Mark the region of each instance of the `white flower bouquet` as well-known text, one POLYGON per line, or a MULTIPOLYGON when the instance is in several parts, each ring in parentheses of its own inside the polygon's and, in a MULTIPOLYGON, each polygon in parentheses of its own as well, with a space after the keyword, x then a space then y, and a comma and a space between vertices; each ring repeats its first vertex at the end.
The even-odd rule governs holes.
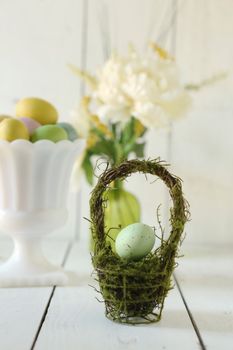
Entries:
POLYGON ((135 49, 131 47, 126 55, 113 54, 96 73, 95 77, 71 65, 72 70, 87 83, 90 89, 90 95, 84 97, 78 109, 73 112, 73 119, 80 136, 88 139, 87 146, 82 165, 88 180, 92 184, 93 168, 91 158, 96 155, 105 157, 111 165, 116 165, 133 154, 140 158, 144 156, 145 134, 149 128, 167 127, 171 122, 184 116, 189 108, 191 99, 185 88, 181 83, 177 66, 173 57, 163 49, 155 44, 151 44, 150 48, 143 56, 138 54, 135 49))

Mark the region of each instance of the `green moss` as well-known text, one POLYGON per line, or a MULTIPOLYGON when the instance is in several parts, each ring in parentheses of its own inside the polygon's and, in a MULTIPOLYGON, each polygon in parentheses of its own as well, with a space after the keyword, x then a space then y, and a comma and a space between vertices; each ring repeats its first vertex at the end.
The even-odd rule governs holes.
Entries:
POLYGON ((154 322, 160 320, 166 295, 171 288, 171 276, 176 264, 175 260, 178 256, 178 248, 182 241, 182 235, 185 224, 189 216, 188 205, 183 196, 182 189, 181 180, 177 177, 169 173, 165 164, 158 159, 150 161, 131 160, 123 162, 118 166, 105 171, 100 177, 98 182, 93 191, 90 199, 91 221, 91 226, 94 245, 94 253, 92 259, 93 265, 96 271, 101 293, 105 303, 106 316, 112 320, 124 323, 135 323, 154 322), (144 258, 139 261, 126 262, 118 257, 113 251, 107 238, 108 234, 105 229, 104 220, 104 210, 107 204, 105 194, 113 181, 122 180, 137 172, 146 174, 149 173, 158 177, 166 184, 173 202, 173 206, 170 211, 171 232, 169 237, 166 241, 162 231, 160 247, 144 258))

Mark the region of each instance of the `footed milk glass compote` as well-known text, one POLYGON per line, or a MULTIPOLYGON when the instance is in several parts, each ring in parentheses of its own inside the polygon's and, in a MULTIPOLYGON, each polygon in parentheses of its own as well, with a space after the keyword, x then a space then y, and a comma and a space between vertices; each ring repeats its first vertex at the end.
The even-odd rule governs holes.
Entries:
POLYGON ((71 283, 71 275, 60 267, 54 266, 47 261, 41 250, 41 239, 48 233, 64 225, 68 216, 66 205, 70 177, 74 161, 84 148, 83 140, 72 141, 65 140, 55 143, 48 140, 42 140, 34 143, 24 140, 16 140, 12 142, 0 140, 0 230, 11 237, 14 242, 14 252, 7 261, 0 265, 0 287, 65 285, 71 283))

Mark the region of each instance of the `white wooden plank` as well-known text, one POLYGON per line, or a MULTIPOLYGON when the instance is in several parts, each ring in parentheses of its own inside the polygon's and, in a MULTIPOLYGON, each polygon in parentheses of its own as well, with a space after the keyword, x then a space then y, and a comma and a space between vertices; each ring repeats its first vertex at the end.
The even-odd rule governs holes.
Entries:
POLYGON ((228 78, 214 85, 207 87, 193 95, 193 104, 191 113, 183 120, 174 126, 173 143, 173 160, 174 170, 184 181, 185 194, 191 205, 192 217, 192 222, 188 229, 189 233, 187 240, 194 243, 214 243, 219 244, 223 241, 233 243, 233 235, 229 229, 232 225, 233 183, 232 184, 233 172, 232 152, 233 144, 232 133, 233 85, 232 66, 233 48, 231 36, 233 29, 232 15, 233 1, 203 0, 179 0, 178 2, 183 4, 178 15, 176 46, 176 58, 185 82, 198 82, 223 70, 228 71, 228 78))
MULTIPOLYGON (((32 344, 52 290, 52 288, 18 288, 10 289, 4 288, 0 290, 0 312, 1 316, 0 321, 0 349, 5 350, 25 350, 30 348, 32 344)), ((61 264, 67 247, 68 242, 64 240, 59 241, 51 240, 47 240, 44 244, 44 249, 46 256, 48 256, 53 263, 57 264, 61 264)), ((1 260, 9 255, 13 245, 7 240, 0 240, 0 252, 1 260)))
POLYGON ((177 271, 177 275, 182 292, 187 303, 195 320, 203 340, 208 350, 217 350, 221 349, 225 350, 232 349, 233 343, 233 301, 232 297, 233 293, 233 246, 221 246, 217 247, 209 246, 195 249, 191 246, 177 271))
POLYGON ((183 304, 180 296, 176 288, 170 292, 166 302, 163 318, 160 323, 147 325, 134 326, 120 325, 106 319, 104 315, 104 308, 103 304, 98 303, 95 298, 96 294, 91 287, 88 287, 88 283, 94 284, 90 279, 91 268, 89 255, 84 247, 80 244, 76 244, 73 249, 67 264, 68 269, 72 268, 76 270, 80 277, 80 281, 79 286, 70 288, 57 288, 53 298, 41 332, 37 341, 35 348, 37 350, 53 349, 60 350, 67 349, 71 350, 82 349, 94 350, 101 349, 112 349, 116 350, 125 349, 129 350, 154 349, 182 349, 189 350, 199 349, 198 341, 183 304))
POLYGON ((79 84, 76 77, 73 77, 66 64, 72 62, 80 65, 81 51, 82 1, 74 1, 72 0, 51 2, 50 0, 39 1, 35 0, 23 0, 19 3, 7 2, 1 2, 0 23, 0 39, 2 43, 2 63, 0 68, 0 72, 2 79, 2 87, 0 87, 0 92, 2 100, 1 105, 1 113, 14 113, 14 108, 15 100, 24 96, 41 96, 53 102, 57 107, 63 119, 66 119, 71 108, 77 103, 77 99, 79 95, 79 84), (14 26, 9 26, 9 21, 16 24, 14 26))

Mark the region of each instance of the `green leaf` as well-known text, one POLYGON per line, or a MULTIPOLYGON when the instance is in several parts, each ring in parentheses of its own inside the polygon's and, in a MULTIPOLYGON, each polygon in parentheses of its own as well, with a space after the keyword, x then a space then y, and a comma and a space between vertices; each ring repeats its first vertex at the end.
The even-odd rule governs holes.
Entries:
POLYGON ((134 124, 135 126, 135 118, 133 117, 131 117, 130 121, 127 123, 126 124, 124 128, 121 133, 120 142, 121 143, 124 145, 126 145, 131 142, 132 142, 132 139, 135 139, 134 124))
POLYGON ((95 144, 91 150, 91 153, 94 155, 106 155, 110 158, 114 158, 115 152, 115 147, 114 142, 115 141, 111 140, 104 139, 99 141, 95 144))
POLYGON ((140 158, 144 157, 145 143, 139 143, 135 144, 135 145, 133 150, 138 158, 140 158))
POLYGON ((96 127, 92 127, 91 130, 91 132, 97 135, 101 140, 105 140, 106 138, 105 132, 104 134, 100 129, 99 129, 96 127))
POLYGON ((124 154, 126 158, 127 158, 130 153, 134 150, 135 146, 135 140, 132 140, 132 141, 124 146, 124 154))
POLYGON ((93 179, 94 171, 93 166, 90 159, 90 155, 87 151, 87 153, 83 161, 82 166, 83 169, 87 180, 90 185, 94 184, 93 183, 93 179))
POLYGON ((135 155, 139 158, 141 158, 145 155, 144 154, 145 143, 136 143, 136 142, 134 139, 131 143, 127 144, 124 148, 124 154, 125 158, 129 158, 128 157, 130 153, 135 153, 135 155))
POLYGON ((114 138, 117 138, 118 131, 119 127, 119 123, 110 123, 110 127, 114 138))

